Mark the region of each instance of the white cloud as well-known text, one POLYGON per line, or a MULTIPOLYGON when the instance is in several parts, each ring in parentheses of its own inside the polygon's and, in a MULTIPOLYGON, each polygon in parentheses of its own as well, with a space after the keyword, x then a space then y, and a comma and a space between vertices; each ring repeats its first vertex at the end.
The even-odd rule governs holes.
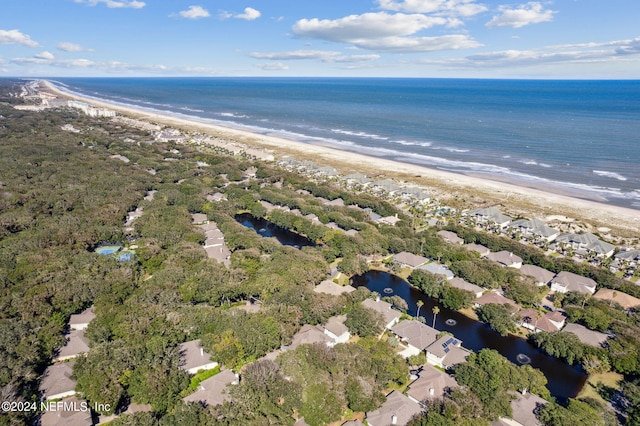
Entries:
POLYGON ((496 15, 485 26, 491 28, 510 27, 519 28, 527 25, 551 21, 556 11, 549 10, 545 10, 540 2, 531 2, 521 5, 516 8, 510 8, 507 6, 499 6, 500 14, 496 15))
POLYGON ((90 49, 86 49, 81 46, 81 45, 69 42, 62 42, 57 45, 58 49, 62 51, 69 52, 75 52, 86 51, 84 50, 90 51, 90 49))
POLYGON ((38 47, 39 44, 31 39, 29 35, 23 33, 16 29, 12 30, 0 30, 0 44, 18 44, 30 47, 38 47))
POLYGON ((404 0, 400 1, 394 0, 378 0, 379 7, 385 10, 415 13, 429 13, 450 16, 460 16, 467 17, 476 15, 487 10, 487 7, 478 3, 474 0, 404 0))
POLYGON ((47 51, 44 51, 40 53, 35 55, 34 54, 34 58, 48 60, 54 60, 55 58, 53 54, 47 51))
POLYGON ((275 62, 277 63, 270 63, 256 64, 258 65, 255 65, 263 70, 270 71, 279 71, 288 70, 289 68, 288 66, 280 62, 275 62))
POLYGON ((220 19, 225 19, 234 18, 238 19, 249 20, 248 21, 257 19, 261 16, 261 12, 253 8, 249 7, 244 9, 244 13, 236 13, 236 14, 224 11, 219 14, 220 19))
POLYGON ((140 9, 145 7, 146 3, 136 0, 75 0, 76 3, 86 4, 90 6, 95 6, 99 4, 105 4, 109 8, 127 8, 140 9))
MULTIPOLYGON (((195 19, 209 17, 210 13, 207 10, 200 6, 192 5, 187 10, 179 11, 178 16, 189 19, 195 19)), ((176 15, 171 15, 174 16, 176 15)))
POLYGON ((345 55, 340 52, 334 51, 308 50, 297 50, 293 51, 262 53, 257 52, 251 53, 250 56, 258 59, 281 60, 318 60, 324 62, 341 62, 343 63, 368 61, 377 59, 381 56, 375 54, 365 55, 345 55))
POLYGON ((433 37, 415 37, 414 34, 437 25, 448 25, 450 20, 443 17, 428 16, 421 14, 411 14, 379 12, 359 15, 352 15, 334 20, 302 19, 295 23, 292 29, 296 36, 306 38, 313 38, 336 42, 348 43, 362 49, 385 51, 410 52, 421 52, 478 47, 481 44, 466 35, 458 34, 433 37))

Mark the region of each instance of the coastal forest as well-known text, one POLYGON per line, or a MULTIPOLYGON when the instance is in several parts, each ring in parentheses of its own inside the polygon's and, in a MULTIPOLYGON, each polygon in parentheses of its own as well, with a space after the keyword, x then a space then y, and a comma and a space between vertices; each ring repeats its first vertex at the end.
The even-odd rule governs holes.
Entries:
MULTIPOLYGON (((373 195, 355 192, 243 156, 233 156, 210 147, 155 141, 149 132, 105 118, 93 118, 67 107, 25 112, 12 107, 21 81, 1 80, 0 85, 0 401, 38 401, 41 378, 64 342, 70 316, 94 305, 96 317, 86 330, 90 351, 76 359, 72 374, 79 394, 88 401, 109 405, 92 416, 120 414, 132 403, 149 405, 153 410, 118 416, 110 425, 293 425, 300 417, 313 426, 355 419, 380 407, 391 390, 404 391, 410 381, 409 369, 421 359, 406 360, 397 353, 397 342, 385 333, 382 318, 360 303, 375 296, 364 287, 336 296, 312 291, 335 270, 348 277, 376 268, 397 272, 395 265, 378 260, 405 251, 437 259, 466 280, 485 289, 506 287, 506 295, 524 306, 534 306, 540 291, 516 271, 499 267, 467 250, 445 243, 435 232, 442 229, 454 230, 465 242, 482 244, 493 250, 510 250, 530 263, 555 271, 567 270, 595 279, 599 285, 640 297, 640 288, 600 268, 546 257, 538 249, 460 226, 454 218, 438 227, 420 228, 406 212, 373 195), (239 373, 241 379, 222 404, 215 406, 183 402, 203 378, 192 377, 180 368, 179 344, 197 339, 222 367, 239 373), (330 348, 319 344, 298 346, 273 358, 264 356, 288 345, 302 326, 322 324, 335 315, 346 315, 345 324, 356 338, 330 348), (313 243, 301 248, 283 245, 273 238, 265 238, 238 222, 237 214, 249 214, 305 237, 313 243), (191 215, 201 213, 218 226, 231 253, 228 264, 206 257, 204 235, 193 223, 191 215), (128 258, 97 254, 95 249, 106 244, 128 247, 136 254, 128 258), (374 224, 363 208, 383 216, 399 215, 396 226, 374 224), (280 210, 268 211, 261 201, 300 210, 300 215, 280 210), (362 209, 325 205, 317 199, 341 200, 362 209), (129 230, 124 225, 130 211, 143 210, 129 230), (206 196, 216 193, 225 196, 215 201, 206 196), (315 214, 320 224, 302 216, 315 214), (244 308, 249 303, 260 308, 252 311, 244 308), (324 226, 332 221, 340 230, 324 226)), ((529 338, 540 349, 590 373, 615 372, 625 376, 621 388, 596 388, 597 397, 554 402, 542 373, 528 366, 516 366, 493 350, 481 350, 449 371, 462 387, 430 403, 409 425, 482 425, 511 414, 511 395, 525 389, 550 401, 537 415, 541 423, 552 425, 593 425, 640 424, 640 313, 626 311, 613 304, 570 293, 560 301, 570 321, 614 336, 605 348, 592 348, 572 339, 567 333, 538 333, 529 338), (617 411, 606 403, 617 400, 617 411)), ((428 272, 416 271, 408 277, 410 283, 448 309, 470 309, 474 297, 428 272)), ((479 317, 498 333, 515 332, 501 305, 478 311, 479 317)), ((37 424, 42 412, 0 412, 0 424, 37 424)), ((398 309, 407 311, 404 301, 388 299, 398 309)))

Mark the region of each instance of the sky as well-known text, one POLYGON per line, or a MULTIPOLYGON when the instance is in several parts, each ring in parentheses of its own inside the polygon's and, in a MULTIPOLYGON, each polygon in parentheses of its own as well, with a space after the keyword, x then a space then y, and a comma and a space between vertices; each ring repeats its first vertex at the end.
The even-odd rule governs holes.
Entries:
POLYGON ((281 76, 512 78, 572 79, 640 79, 640 0, 560 0, 538 1, 486 0, 111 0, 4 0, 0 12, 0 76, 48 77, 205 76, 281 76))

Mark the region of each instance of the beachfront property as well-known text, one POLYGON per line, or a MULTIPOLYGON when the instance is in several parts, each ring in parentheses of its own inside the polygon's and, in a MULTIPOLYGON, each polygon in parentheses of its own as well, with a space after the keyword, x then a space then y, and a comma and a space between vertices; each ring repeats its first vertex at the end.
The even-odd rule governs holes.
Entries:
POLYGON ((522 219, 511 222, 508 226, 516 239, 521 238, 535 242, 542 241, 550 242, 556 239, 560 235, 560 231, 550 227, 543 221, 539 219, 522 219))
POLYGON ((553 278, 551 282, 551 290, 561 293, 566 293, 572 291, 584 294, 595 294, 597 283, 592 279, 566 271, 562 271, 553 278))
POLYGON ((387 425, 401 426, 405 425, 416 415, 422 412, 422 407, 416 402, 394 389, 386 398, 386 400, 380 408, 366 413, 365 421, 371 426, 389 426, 387 425))
POLYGON ((432 344, 436 341, 439 331, 416 320, 405 320, 395 325, 391 330, 406 348, 399 353, 404 357, 407 358, 414 355, 417 355, 424 351, 432 344))
POLYGON ((573 233, 568 233, 562 234, 555 239, 556 249, 560 251, 566 251, 570 249, 574 250, 577 255, 586 256, 592 254, 598 257, 605 258, 611 257, 615 251, 615 246, 609 243, 602 241, 595 235, 587 232, 579 234, 573 233))
POLYGON ((187 137, 183 135, 179 130, 170 128, 166 128, 162 130, 155 133, 155 140, 159 142, 169 142, 171 141, 179 143, 184 143, 187 141, 187 137))
POLYGON ((67 106, 72 108, 79 109, 87 115, 91 117, 114 117, 117 115, 115 111, 103 108, 96 108, 84 102, 74 101, 68 101, 67 106))
POLYGON ((485 227, 495 226, 500 229, 507 227, 511 221, 511 217, 504 215, 496 207, 490 207, 488 208, 482 208, 465 211, 462 212, 462 215, 475 221, 476 224, 485 227))
POLYGON ((180 368, 188 373, 188 374, 193 375, 200 371, 210 370, 218 366, 217 362, 211 360, 211 355, 204 350, 199 339, 190 341, 181 344, 179 349, 180 361, 180 368))

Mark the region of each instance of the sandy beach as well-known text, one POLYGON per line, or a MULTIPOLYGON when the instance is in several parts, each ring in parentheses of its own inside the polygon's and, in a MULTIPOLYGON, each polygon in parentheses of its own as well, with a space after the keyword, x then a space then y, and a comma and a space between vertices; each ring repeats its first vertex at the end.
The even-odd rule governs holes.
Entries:
POLYGON ((311 160, 320 166, 329 165, 344 174, 360 171, 375 179, 384 176, 420 185, 442 203, 461 208, 471 208, 495 205, 506 214, 513 216, 561 220, 565 217, 579 220, 587 230, 594 231, 600 227, 610 228, 616 237, 640 238, 640 211, 579 198, 540 186, 523 186, 497 180, 486 176, 457 174, 416 165, 344 151, 325 146, 300 142, 280 137, 258 134, 199 121, 172 116, 85 97, 66 92, 48 82, 42 82, 45 89, 59 96, 79 100, 95 106, 114 110, 123 115, 177 128, 209 135, 232 142, 270 150, 277 158, 287 154, 302 160, 311 160))

